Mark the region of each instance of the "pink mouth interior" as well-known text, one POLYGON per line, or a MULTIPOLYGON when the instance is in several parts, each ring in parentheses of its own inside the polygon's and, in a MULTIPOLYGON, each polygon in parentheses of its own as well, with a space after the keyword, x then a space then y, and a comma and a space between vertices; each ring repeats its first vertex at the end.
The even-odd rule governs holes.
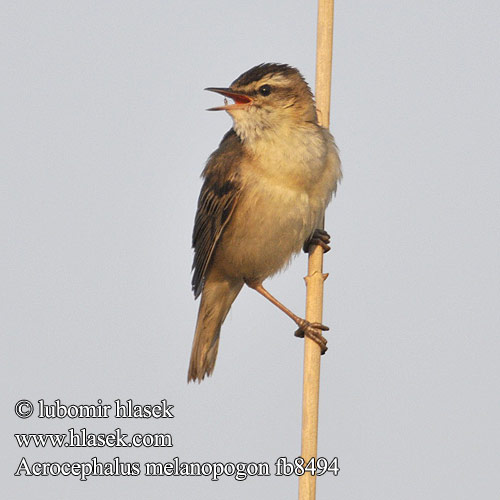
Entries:
POLYGON ((248 97, 244 95, 233 94, 228 96, 232 99, 233 99, 236 104, 244 104, 252 102, 250 101, 252 100, 248 97))

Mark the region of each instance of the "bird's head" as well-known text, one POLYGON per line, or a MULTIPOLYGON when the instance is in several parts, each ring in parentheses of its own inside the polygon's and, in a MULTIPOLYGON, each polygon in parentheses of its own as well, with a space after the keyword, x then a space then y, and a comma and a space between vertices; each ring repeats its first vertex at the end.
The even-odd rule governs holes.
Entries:
POLYGON ((257 66, 240 75, 228 88, 219 88, 211 87, 206 89, 220 94, 233 100, 233 103, 228 103, 226 98, 223 106, 213 107, 208 110, 226 110, 233 119, 235 130, 242 139, 255 139, 272 130, 280 130, 284 127, 299 126, 308 122, 317 123, 316 111, 312 92, 304 79, 298 70, 285 64, 266 63, 257 66))

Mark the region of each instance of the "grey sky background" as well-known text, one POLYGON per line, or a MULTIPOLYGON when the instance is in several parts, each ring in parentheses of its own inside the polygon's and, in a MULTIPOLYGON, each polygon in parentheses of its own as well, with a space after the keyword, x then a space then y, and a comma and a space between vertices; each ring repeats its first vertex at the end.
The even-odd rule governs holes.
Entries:
MULTIPOLYGON (((295 498, 298 479, 270 476, 238 482, 232 478, 92 477, 84 483, 73 477, 13 477, 19 462, 100 460, 145 461, 266 461, 299 456, 303 343, 293 337, 294 324, 254 292, 243 289, 224 325, 215 375, 200 385, 186 385, 186 374, 197 310, 190 288, 191 233, 203 164, 231 124, 228 114, 204 112, 222 99, 201 90, 208 86, 225 86, 244 71, 261 62, 282 62, 297 66, 314 87, 316 2, 217 1, 4 2, 2 21, 2 279, 2 497, 12 499, 86 498, 161 499, 295 498), (19 399, 40 400, 79 404, 131 399, 138 403, 156 403, 165 397, 174 407, 174 420, 20 420, 12 407, 19 399), (119 426, 126 432, 171 432, 175 445, 169 449, 19 449, 12 434, 24 432, 64 432, 71 427, 109 433, 119 426)), ((318 478, 317 498, 367 499, 498 498, 500 312, 499 87, 498 2, 420 1, 336 1, 335 16, 332 128, 343 160, 344 179, 325 219, 333 240, 333 249, 326 257, 325 323, 331 326, 328 354, 322 358, 319 456, 339 458, 340 475, 318 478)), ((303 254, 282 274, 267 283, 273 293, 300 315, 304 309, 306 258, 303 254)))

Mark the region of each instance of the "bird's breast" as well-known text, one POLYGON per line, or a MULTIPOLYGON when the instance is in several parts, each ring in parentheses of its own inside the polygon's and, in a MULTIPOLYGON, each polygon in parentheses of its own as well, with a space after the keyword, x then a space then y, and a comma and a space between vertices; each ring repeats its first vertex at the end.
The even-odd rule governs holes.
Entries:
POLYGON ((320 180, 324 170, 328 151, 328 146, 324 136, 319 129, 311 127, 292 128, 284 127, 282 129, 265 131, 258 141, 249 142, 245 147, 248 153, 242 166, 242 177, 251 184, 256 181, 258 176, 265 182, 274 184, 279 187, 290 187, 305 193, 310 192, 320 180))
POLYGON ((300 251, 304 243, 319 225, 334 187, 328 173, 328 155, 323 144, 314 143, 306 145, 303 141, 291 140, 285 144, 279 144, 279 140, 260 147, 259 151, 247 155, 241 166, 242 191, 235 210, 218 246, 215 258, 220 266, 226 267, 228 273, 238 272, 238 278, 262 280, 282 269, 289 261, 292 255, 300 251))

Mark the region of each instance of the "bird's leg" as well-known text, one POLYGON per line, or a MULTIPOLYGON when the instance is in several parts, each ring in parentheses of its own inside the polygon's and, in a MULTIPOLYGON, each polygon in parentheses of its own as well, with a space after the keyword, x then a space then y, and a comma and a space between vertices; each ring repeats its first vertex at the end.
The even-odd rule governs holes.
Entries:
POLYGON ((322 332, 330 329, 326 326, 316 322, 312 323, 306 320, 301 318, 296 315, 281 303, 264 288, 260 282, 256 282, 246 281, 246 284, 251 288, 255 290, 262 295, 292 319, 300 328, 295 332, 295 336, 303 338, 304 335, 315 341, 321 347, 321 354, 324 354, 327 350, 326 343, 327 345, 327 340, 323 337, 322 332))
POLYGON ((303 250, 307 254, 311 245, 318 245, 322 247, 324 253, 328 252, 331 248, 329 245, 330 241, 330 236, 325 230, 317 228, 313 233, 311 237, 304 243, 303 250))

